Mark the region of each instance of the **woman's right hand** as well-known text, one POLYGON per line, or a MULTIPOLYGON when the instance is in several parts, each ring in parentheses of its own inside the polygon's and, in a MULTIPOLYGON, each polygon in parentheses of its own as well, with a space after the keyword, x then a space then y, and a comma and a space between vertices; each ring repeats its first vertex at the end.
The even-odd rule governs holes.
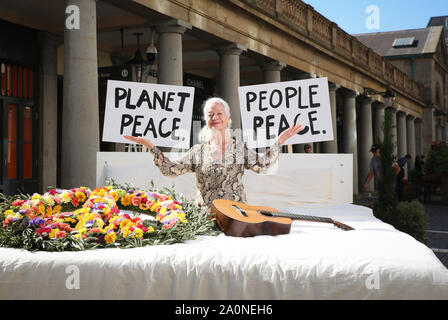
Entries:
POLYGON ((146 147, 150 150, 151 150, 155 147, 150 140, 146 139, 146 138, 130 136, 125 135, 124 138, 138 144, 140 144, 146 147))

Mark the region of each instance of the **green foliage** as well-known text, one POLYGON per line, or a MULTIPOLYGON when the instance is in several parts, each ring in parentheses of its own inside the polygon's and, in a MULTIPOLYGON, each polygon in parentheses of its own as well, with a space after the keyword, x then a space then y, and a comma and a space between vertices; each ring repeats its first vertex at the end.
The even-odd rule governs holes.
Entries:
POLYGON ((378 143, 380 148, 381 156, 381 178, 378 182, 378 201, 376 205, 378 210, 389 211, 397 205, 398 201, 394 186, 395 184, 395 173, 392 166, 396 158, 395 157, 393 152, 392 131, 392 116, 390 110, 386 108, 383 131, 384 135, 384 140, 378 143))
POLYGON ((448 177, 448 145, 443 143, 442 144, 434 145, 433 146, 428 156, 428 158, 425 164, 425 169, 427 173, 432 174, 438 174, 443 177, 448 177))
POLYGON ((427 226, 427 218, 422 204, 418 200, 414 200, 410 202, 405 201, 403 202, 399 202, 395 210, 395 214, 392 218, 394 226, 399 230, 403 232, 407 233, 412 236, 417 240, 421 242, 426 243, 427 239, 425 231, 425 227, 427 226))
POLYGON ((373 208, 374 215, 379 219, 394 226, 398 230, 407 233, 412 236, 417 240, 425 243, 427 240, 425 234, 425 228, 427 224, 425 211, 422 204, 417 200, 410 202, 399 202, 395 190, 395 182, 396 176, 395 171, 392 166, 396 159, 393 151, 392 132, 392 122, 391 111, 386 109, 383 131, 384 135, 384 140, 378 143, 381 151, 381 178, 378 184, 378 199, 373 208))

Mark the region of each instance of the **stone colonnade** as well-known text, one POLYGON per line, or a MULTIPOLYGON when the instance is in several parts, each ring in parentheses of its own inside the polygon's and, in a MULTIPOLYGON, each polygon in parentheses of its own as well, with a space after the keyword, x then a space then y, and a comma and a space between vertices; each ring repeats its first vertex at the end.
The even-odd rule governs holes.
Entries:
MULTIPOLYGON (((64 57, 64 84, 62 170, 62 187, 86 186, 93 187, 96 183, 96 152, 99 151, 98 106, 96 23, 96 0, 66 0, 66 5, 73 4, 78 5, 81 11, 90 13, 81 15, 81 28, 77 30, 65 30, 64 43, 66 50, 64 57)), ((321 153, 353 153, 353 188, 355 194, 362 192, 363 182, 367 173, 371 155, 369 151, 371 144, 382 137, 382 125, 386 106, 382 103, 333 83, 329 83, 329 91, 332 114, 334 140, 318 144, 321 153), (337 131, 337 109, 342 110, 342 129, 337 131), (341 106, 337 106, 337 94, 343 97, 341 106), (360 105, 357 109, 357 99, 360 105), (341 136, 338 140, 338 131, 341 136)), ((155 27, 159 35, 158 51, 159 49, 158 83, 182 85, 182 34, 192 26, 187 23, 177 20, 170 20, 155 27)), ((232 126, 239 129, 241 124, 239 109, 238 90, 240 83, 240 57, 247 49, 238 44, 232 43, 224 47, 215 48, 219 55, 220 71, 218 81, 218 93, 229 103, 232 114, 232 126)), ((419 119, 400 111, 393 113, 393 121, 396 125, 393 134, 397 143, 397 154, 400 158, 409 152, 414 160, 416 154, 422 154, 429 148, 423 144, 429 125, 433 133, 437 130, 432 110, 425 110, 424 119, 419 119)), ((281 81, 281 72, 285 64, 278 61, 269 61, 260 65, 263 72, 263 83, 277 82, 281 81)), ((303 152, 303 146, 294 145, 288 151, 303 152)), ((370 184, 367 191, 373 191, 373 184, 370 184)), ((314 75, 305 74, 306 79, 314 75)), ((53 180, 45 182, 51 184, 53 180)))

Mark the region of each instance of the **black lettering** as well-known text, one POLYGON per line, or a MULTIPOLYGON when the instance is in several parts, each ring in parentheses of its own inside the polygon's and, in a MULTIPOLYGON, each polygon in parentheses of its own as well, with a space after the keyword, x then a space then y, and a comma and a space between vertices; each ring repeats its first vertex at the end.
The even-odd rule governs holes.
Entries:
POLYGON ((123 114, 122 116, 120 128, 120 135, 123 135, 124 129, 126 127, 130 125, 133 121, 133 117, 131 115, 127 114, 123 114))
POLYGON ((164 118, 160 121, 159 126, 159 133, 161 137, 165 138, 171 135, 171 131, 165 132, 167 133, 162 132, 162 126, 163 122, 164 122, 168 119, 164 118))
POLYGON ((253 135, 254 133, 253 138, 255 140, 257 140, 257 129, 263 125, 264 121, 262 117, 256 116, 255 116, 253 120, 253 128, 254 130, 253 135))
POLYGON ((176 93, 173 92, 169 92, 168 95, 165 108, 166 111, 174 111, 169 107, 169 103, 174 100, 172 96, 176 93))
POLYGON ((136 131, 137 127, 141 125, 141 122, 138 120, 144 118, 144 116, 138 115, 136 116, 135 116, 133 128, 132 133, 133 136, 141 136, 141 133, 139 133, 136 131))
POLYGON ((277 89, 274 89, 271 94, 270 96, 270 100, 269 100, 271 108, 276 108, 280 106, 283 101, 283 97, 281 91, 277 89), (273 103, 274 97, 273 99, 275 93, 276 94, 278 95, 278 100, 277 104, 275 104, 273 103))
POLYGON ((275 138, 275 135, 270 135, 270 127, 273 127, 274 125, 273 119, 276 117, 273 115, 268 115, 266 118, 266 139, 269 140, 275 138))
POLYGON ((145 90, 143 90, 136 105, 139 109, 144 101, 145 102, 146 102, 148 106, 149 109, 151 109, 153 108, 150 100, 148 92, 145 90))
POLYGON ((136 109, 136 106, 131 104, 130 100, 131 98, 131 89, 128 89, 126 100, 126 106, 124 106, 128 109, 136 109))
POLYGON ((153 106, 155 110, 156 108, 156 102, 158 102, 161 108, 164 109, 165 107, 166 96, 166 92, 163 92, 161 97, 157 91, 154 91, 153 100, 153 106))
POLYGON ((310 106, 311 108, 315 108, 320 107, 320 103, 314 103, 313 100, 313 95, 316 95, 317 93, 317 91, 313 91, 313 88, 318 88, 318 85, 310 85, 309 88, 309 94, 310 106))
POLYGON ((278 135, 279 135, 284 131, 289 128, 289 124, 284 114, 282 114, 280 118, 279 130, 278 135))
POLYGON ((300 86, 298 89, 299 94, 298 99, 298 108, 301 109, 305 109, 309 107, 305 105, 302 105, 302 89, 300 86))
POLYGON ((126 97, 127 93, 125 89, 121 88, 115 88, 115 108, 119 108, 119 104, 120 100, 124 99, 126 97))
POLYGON ((151 131, 155 139, 156 137, 157 139, 157 134, 154 123, 153 118, 149 118, 149 120, 146 128, 143 134, 143 136, 147 136, 149 130, 150 131, 151 131))
POLYGON ((287 109, 288 108, 290 107, 290 99, 297 95, 297 90, 295 88, 291 87, 286 87, 285 90, 286 99, 285 100, 287 109))
POLYGON ((308 116, 311 129, 311 133, 312 135, 316 135, 320 133, 320 131, 314 130, 314 127, 313 122, 318 119, 316 117, 312 117, 312 115, 317 113, 317 111, 312 111, 308 113, 308 116))
POLYGON ((246 99, 247 103, 246 107, 248 112, 250 112, 250 103, 255 101, 257 96, 254 92, 247 92, 246 95, 246 99))
MULTIPOLYGON (((309 131, 309 127, 305 125, 304 125, 302 130, 298 132, 299 135, 303 135, 305 134, 309 131)), ((294 125, 296 125, 298 123, 297 120, 301 114, 299 113, 295 116, 294 121, 294 125)))
POLYGON ((260 95, 259 108, 260 111, 264 111, 268 110, 267 107, 265 108, 262 107, 262 101, 266 99, 266 97, 267 91, 260 91, 259 94, 260 95))
POLYGON ((181 139, 179 137, 175 135, 176 130, 179 129, 179 125, 177 124, 182 120, 179 118, 174 118, 173 120, 173 124, 171 138, 173 140, 177 140, 181 139))
POLYGON ((190 93, 186 92, 178 92, 177 95, 181 97, 181 100, 179 106, 179 112, 183 112, 183 108, 185 103, 186 98, 189 97, 190 97, 190 93))

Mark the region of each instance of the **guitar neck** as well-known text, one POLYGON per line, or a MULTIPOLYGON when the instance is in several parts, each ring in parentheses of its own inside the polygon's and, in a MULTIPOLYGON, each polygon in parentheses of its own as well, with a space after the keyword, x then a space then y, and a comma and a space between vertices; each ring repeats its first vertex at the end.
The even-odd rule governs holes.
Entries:
POLYGON ((353 230, 355 230, 350 226, 346 225, 338 221, 336 221, 330 218, 313 216, 294 214, 295 213, 276 212, 264 210, 260 210, 259 213, 270 216, 279 217, 285 217, 290 218, 294 220, 301 220, 319 222, 330 223, 341 229, 346 231, 353 230))
POLYGON ((304 215, 297 214, 291 213, 280 212, 276 212, 264 210, 260 210, 259 212, 264 215, 280 217, 285 217, 290 218, 294 220, 301 220, 319 222, 330 223, 334 223, 333 219, 324 217, 320 217, 304 215))

